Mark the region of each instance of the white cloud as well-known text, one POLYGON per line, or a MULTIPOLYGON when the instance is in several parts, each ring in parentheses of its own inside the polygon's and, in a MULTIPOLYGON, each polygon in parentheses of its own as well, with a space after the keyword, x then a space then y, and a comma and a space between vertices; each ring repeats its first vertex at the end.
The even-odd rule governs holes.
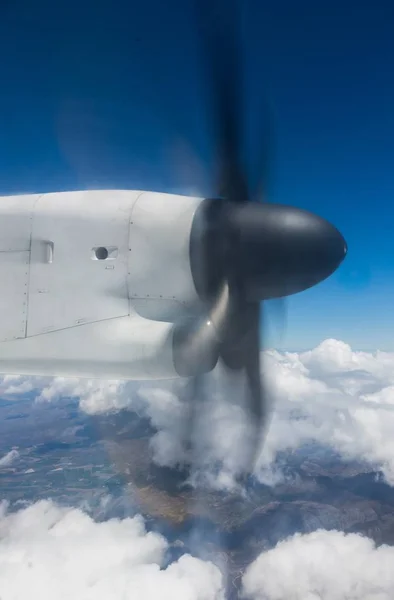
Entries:
POLYGON ((357 600, 391 600, 394 596, 394 547, 385 546, 376 547, 373 541, 358 534, 347 534, 337 531, 319 530, 306 535, 297 534, 288 540, 281 542, 273 549, 261 554, 247 569, 243 577, 243 597, 255 600, 357 600))
POLYGON ((116 600, 123 598, 177 600, 223 600, 223 593, 221 572, 212 564, 185 554, 177 561, 164 568, 168 543, 162 536, 145 530, 143 519, 138 517, 121 520, 113 519, 98 524, 79 509, 63 508, 50 501, 41 501, 15 513, 8 513, 6 504, 1 505, 0 518, 0 587, 2 600, 23 600, 27 598, 45 600, 116 600))
MULTIPOLYGON (((357 459, 368 462, 373 469, 381 469, 390 485, 394 483, 394 353, 379 352, 371 353, 353 351, 346 343, 336 340, 326 340, 313 350, 301 353, 283 353, 267 351, 264 363, 268 381, 269 396, 275 407, 268 435, 257 465, 256 474, 262 481, 273 482, 278 479, 278 472, 274 465, 278 452, 294 449, 309 441, 317 441, 334 449, 346 459, 357 459)), ((90 414, 128 408, 148 417, 158 431, 151 441, 155 462, 171 466, 188 458, 185 445, 185 426, 189 407, 187 402, 188 388, 184 381, 164 382, 134 382, 53 378, 12 377, 5 377, 1 386, 3 393, 22 395, 29 386, 38 388, 38 401, 52 401, 62 397, 78 397, 82 410, 90 414)), ((199 427, 195 438, 198 473, 213 485, 228 487, 232 485, 234 475, 242 468, 243 460, 242 452, 248 432, 247 423, 241 407, 243 396, 242 387, 232 380, 225 382, 220 369, 205 378, 205 394, 199 401, 198 409, 199 427)))
MULTIPOLYGON (((137 598, 223 599, 220 574, 212 564, 185 555, 167 568, 163 568, 167 544, 166 539, 145 530, 141 519, 112 520, 98 525, 80 510, 61 508, 49 502, 41 502, 12 515, 4 510, 0 520, 0 594, 3 600, 18 600, 35 594, 43 600, 47 598, 95 600, 116 598, 138 590, 137 598)), ((279 452, 294 449, 309 441, 317 441, 334 449, 345 459, 358 459, 383 472, 389 484, 394 485, 394 354, 356 352, 339 340, 327 340, 314 349, 301 353, 266 352, 264 363, 271 398, 275 407, 269 432, 255 472, 262 481, 274 483, 282 476, 275 461, 279 452)), ((343 600, 391 600, 394 596, 394 548, 383 546, 376 548, 373 542, 359 535, 321 530, 307 535, 296 535, 264 553, 248 568, 243 580, 245 595, 256 600, 343 600)), ((8 376, 1 381, 1 393, 16 398, 33 389, 37 389, 37 402, 50 402, 65 397, 78 398, 81 409, 90 415, 128 408, 149 419, 158 432, 150 440, 155 462, 171 466, 188 459, 185 441, 185 425, 188 412, 188 385, 183 381, 150 383, 8 376)), ((242 409, 242 384, 225 380, 219 370, 205 379, 205 391, 199 399, 197 432, 195 436, 197 471, 211 485, 227 488, 233 486, 233 477, 242 466, 242 452, 248 429, 242 409)))
MULTIPOLYGON (((186 554, 166 567, 168 543, 164 537, 156 533, 146 531, 142 517, 110 520, 98 523, 80 509, 62 507, 47 499, 10 514, 6 503, 0 504, 0 587, 2 600, 24 600, 28 598, 46 600, 110 600, 121 597, 149 600, 224 600, 223 579, 217 567, 210 562, 201 560, 186 554)), ((358 534, 347 534, 337 531, 319 530, 306 535, 298 534, 278 544, 275 548, 263 553, 247 568, 242 580, 244 597, 253 600, 343 600, 391 600, 394 596, 394 547, 384 546, 376 547, 373 541, 358 534)))
POLYGON ((11 465, 19 456, 19 452, 15 449, 12 449, 2 457, 0 459, 0 468, 3 467, 7 467, 11 465))
POLYGON ((357 459, 369 463, 373 469, 381 469, 390 485, 394 485, 394 442, 390 432, 394 429, 393 391, 394 369, 394 354, 378 352, 374 354, 362 352, 353 352, 349 346, 337 340, 327 340, 311 351, 299 354, 291 353, 279 354, 272 351, 267 358, 271 369, 273 393, 276 397, 276 409, 266 443, 266 447, 261 457, 261 465, 269 465, 279 450, 291 450, 308 441, 317 441, 334 449, 346 459, 357 459))

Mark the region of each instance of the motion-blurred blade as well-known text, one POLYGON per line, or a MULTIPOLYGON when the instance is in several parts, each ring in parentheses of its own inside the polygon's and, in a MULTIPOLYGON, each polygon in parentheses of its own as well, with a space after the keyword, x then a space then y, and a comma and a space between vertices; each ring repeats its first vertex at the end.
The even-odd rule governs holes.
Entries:
POLYGON ((219 357, 219 344, 217 336, 212 320, 207 316, 202 319, 192 319, 177 325, 174 330, 173 337, 173 360, 176 372, 182 377, 187 377, 196 376, 208 372, 214 368, 219 357))
POLYGON ((224 282, 214 304, 211 308, 207 317, 202 320, 197 320, 192 323, 179 325, 174 332, 174 364, 179 374, 188 377, 194 369, 194 374, 186 385, 184 392, 184 399, 187 404, 187 414, 184 434, 184 438, 191 465, 196 464, 194 447, 192 442, 195 430, 198 414, 201 409, 204 393, 204 373, 211 371, 214 367, 219 357, 220 345, 228 323, 230 307, 229 290, 227 282, 224 282))
POLYGON ((241 65, 242 57, 240 39, 240 21, 241 15, 240 4, 239 0, 232 0, 212 2, 212 0, 196 0, 197 20, 205 67, 211 100, 210 104, 216 141, 216 147, 219 165, 217 192, 219 196, 224 197, 235 202, 246 202, 249 196, 247 180, 242 166, 241 151, 242 100, 243 84, 241 65))
POLYGON ((254 150, 254 154, 257 158, 253 161, 251 181, 250 182, 250 193, 252 201, 265 202, 269 201, 270 191, 272 184, 274 169, 275 152, 274 133, 274 117, 273 112, 268 103, 264 102, 261 109, 261 124, 254 130, 258 132, 258 137, 256 141, 256 147, 254 150))
POLYGON ((266 400, 262 385, 260 367, 260 305, 255 303, 249 309, 253 314, 253 324, 246 338, 243 348, 243 359, 248 388, 247 407, 251 422, 252 430, 252 437, 250 470, 253 471, 259 439, 265 424, 265 420, 267 413, 266 400))
MULTIPOLYGON (((242 2, 238 0, 196 0, 197 19, 209 89, 219 164, 220 175, 216 193, 235 204, 245 203, 251 200, 246 172, 242 159, 244 120, 244 87, 242 63, 241 32, 242 2)), ((221 333, 220 357, 227 369, 244 377, 247 384, 246 407, 251 433, 245 443, 249 446, 247 471, 253 470, 258 445, 266 414, 265 398, 260 372, 260 306, 258 302, 246 302, 240 242, 242 233, 238 225, 226 227, 227 259, 223 267, 223 274, 229 289, 228 317, 221 333)), ((268 174, 269 141, 263 138, 259 143, 259 177, 256 185, 260 194, 264 195, 268 174)))
POLYGON ((177 193, 181 193, 190 196, 200 197, 202 195, 201 190, 203 190, 208 178, 207 171, 203 162, 197 151, 187 139, 183 138, 177 137, 172 143, 166 154, 170 156, 171 162, 173 180, 177 182, 177 193))
POLYGON ((191 465, 195 464, 193 438, 199 410, 200 410, 203 399, 204 391, 204 375, 198 375, 191 378, 186 385, 183 392, 183 398, 187 406, 187 412, 184 436, 186 451, 188 455, 187 458, 191 465))
POLYGON ((267 417, 267 407, 265 390, 261 378, 260 355, 260 314, 261 308, 259 303, 244 303, 237 320, 234 318, 231 329, 236 333, 235 337, 224 343, 220 352, 221 357, 228 370, 239 374, 239 376, 245 377, 246 383, 245 409, 249 427, 248 439, 244 441, 247 446, 246 453, 245 475, 253 473, 257 455, 265 429, 267 417))

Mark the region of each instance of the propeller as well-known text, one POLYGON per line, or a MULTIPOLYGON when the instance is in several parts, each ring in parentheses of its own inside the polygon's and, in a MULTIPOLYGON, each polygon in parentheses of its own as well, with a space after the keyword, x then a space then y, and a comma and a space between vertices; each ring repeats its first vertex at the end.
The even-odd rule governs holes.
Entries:
MULTIPOLYGON (((261 376, 261 340, 263 300, 279 298, 307 289, 330 275, 338 266, 346 254, 346 243, 337 229, 320 217, 295 207, 266 203, 269 149, 267 140, 261 140, 259 176, 256 187, 258 194, 251 189, 242 155, 243 74, 241 66, 240 1, 227 0, 221 12, 217 11, 221 3, 210 0, 197 0, 197 20, 206 73, 209 86, 218 161, 215 197, 203 201, 194 218, 190 244, 190 261, 195 287, 205 309, 201 321, 177 327, 174 337, 174 360, 178 373, 184 377, 194 373, 195 379, 192 389, 190 420, 186 434, 191 435, 196 417, 196 407, 202 391, 202 375, 220 360, 230 377, 242 377, 246 380, 245 406, 251 430, 243 448, 247 457, 243 477, 252 472, 268 419, 266 386, 261 376)), ((285 312, 281 303, 278 315, 285 312)))

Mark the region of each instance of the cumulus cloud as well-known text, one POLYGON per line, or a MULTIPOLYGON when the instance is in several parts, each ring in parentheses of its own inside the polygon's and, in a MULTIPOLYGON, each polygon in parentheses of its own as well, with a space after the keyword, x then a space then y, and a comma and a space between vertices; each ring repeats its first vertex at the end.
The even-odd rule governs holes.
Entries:
POLYGON ((389 484, 394 485, 394 443, 390 433, 394 426, 393 395, 394 365, 394 353, 378 352, 374 353, 354 352, 346 343, 335 340, 327 340, 311 351, 303 353, 284 353, 270 352, 267 358, 270 368, 273 394, 276 398, 276 408, 264 451, 260 459, 260 466, 268 466, 280 450, 292 450, 309 441, 317 441, 332 448, 345 458, 366 461, 372 468, 382 470, 389 484))
POLYGON ((280 543, 274 548, 260 555, 247 569, 243 577, 243 597, 253 600, 341 600, 391 600, 394 596, 394 571, 392 567, 394 560, 394 548, 384 545, 377 548, 372 540, 357 534, 347 534, 337 531, 319 530, 306 535, 297 534, 291 538, 280 543))
POLYGON ((122 520, 114 519, 98 523, 79 509, 61 507, 50 501, 41 501, 14 513, 8 512, 6 503, 1 504, 0 517, 0 587, 2 600, 24 600, 28 598, 44 600, 92 600, 128 598, 175 600, 224 600, 221 572, 212 564, 186 554, 169 565, 165 566, 168 543, 161 535, 146 531, 143 519, 139 516, 122 520))
POLYGON ((7 467, 14 463, 17 458, 19 457, 19 451, 15 449, 10 450, 10 451, 0 458, 0 468, 3 467, 7 467))
MULTIPOLYGON (((273 484, 281 475, 274 464, 279 452, 297 449, 307 442, 316 441, 333 449, 346 459, 358 459, 366 462, 374 469, 382 471, 388 483, 394 484, 394 353, 380 352, 370 353, 353 351, 349 345, 341 341, 329 339, 311 351, 299 353, 267 351, 264 357, 264 369, 268 382, 269 397, 274 407, 269 431, 254 474, 262 481, 273 484)), ((37 389, 37 401, 48 402, 63 397, 79 398, 80 408, 91 415, 127 409, 149 418, 157 433, 151 439, 153 458, 158 464, 172 466, 189 459, 185 437, 185 425, 190 408, 188 384, 183 381, 145 382, 106 381, 57 378, 32 378, 12 376, 4 379, 1 387, 4 394, 21 395, 28 389, 37 389)), ((242 469, 243 459, 242 452, 248 429, 242 406, 243 392, 242 385, 224 378, 220 368, 206 377, 203 397, 199 398, 198 425, 195 441, 198 469, 213 486, 231 487, 234 475, 242 469)))
MULTIPOLYGON (((63 507, 47 499, 10 513, 6 503, 0 504, 0 587, 2 600, 23 600, 27 597, 42 599, 111 600, 119 597, 152 599, 161 598, 170 600, 224 600, 223 578, 218 568, 212 563, 184 554, 177 561, 167 564, 169 543, 162 535, 147 531, 142 517, 109 520, 104 522, 96 522, 80 509, 63 507)), ((251 600, 343 600, 391 600, 394 596, 394 548, 385 545, 377 547, 372 540, 357 534, 347 534, 337 531, 319 530, 305 535, 297 534, 260 555, 245 571, 242 581, 242 596, 251 600)))

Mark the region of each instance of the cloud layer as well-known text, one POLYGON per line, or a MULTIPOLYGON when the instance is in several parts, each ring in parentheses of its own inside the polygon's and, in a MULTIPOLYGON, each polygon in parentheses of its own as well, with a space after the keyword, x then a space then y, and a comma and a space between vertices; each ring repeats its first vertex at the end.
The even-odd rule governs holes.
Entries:
MULTIPOLYGON (((381 470, 389 484, 394 484, 394 353, 377 352, 371 353, 353 351, 346 343, 336 340, 326 340, 313 350, 301 353, 266 352, 264 358, 264 370, 267 376, 270 399, 274 408, 270 428, 254 474, 262 481, 273 482, 280 476, 274 465, 279 452, 296 449, 307 442, 316 441, 335 450, 345 459, 356 459, 364 461, 374 469, 381 470)), ((5 376, 1 386, 3 396, 16 398, 36 388, 38 401, 53 401, 62 397, 78 397, 82 411, 92 414, 116 410, 129 409, 149 418, 157 431, 150 442, 157 464, 172 466, 188 459, 184 437, 189 395, 185 381, 140 383, 136 382, 35 378, 5 376)), ((242 385, 224 378, 219 368, 215 373, 206 377, 204 398, 200 399, 198 434, 196 440, 199 472, 213 485, 224 487, 231 486, 235 474, 242 468, 243 458, 241 450, 248 431, 247 424, 242 408, 242 385)))
MULTIPOLYGON (((11 514, 5 502, 0 505, 0 587, 2 600, 24 600, 28 597, 43 600, 108 600, 123 598, 178 600, 224 600, 223 578, 218 568, 210 562, 184 554, 176 562, 166 565, 168 542, 159 534, 146 531, 142 517, 114 519, 98 523, 80 509, 62 507, 49 500, 39 502, 11 514)), ((337 531, 319 530, 306 535, 297 534, 260 555, 247 569, 242 580, 242 596, 251 600, 332 600, 391 600, 394 595, 394 548, 387 546, 376 547, 372 541, 358 534, 347 534, 337 531)))
POLYGON ((142 517, 136 517, 122 520, 112 519, 105 522, 97 523, 79 509, 63 508, 50 501, 41 501, 15 513, 8 513, 6 503, 1 504, 0 517, 0 588, 2 600, 24 600, 28 598, 44 600, 116 600, 123 598, 178 600, 220 600, 224 598, 220 571, 212 564, 185 554, 177 561, 164 568, 168 543, 161 535, 146 531, 142 517))
POLYGON ((306 535, 298 534, 289 539, 278 544, 275 548, 260 555, 248 568, 243 578, 243 597, 255 600, 357 600, 391 600, 394 596, 394 548, 387 546, 376 547, 372 540, 357 534, 347 534, 337 531, 320 530, 306 535))
MULTIPOLYGON (((0 594, 3 600, 18 600, 26 597, 93 600, 127 597, 196 600, 222 600, 224 595, 221 573, 213 564, 185 555, 166 567, 168 543, 161 535, 147 532, 141 517, 97 523, 79 509, 64 508, 46 500, 10 514, 4 504, 0 512, 0 594)), ((394 484, 394 353, 356 352, 339 340, 326 340, 315 349, 301 353, 266 352, 262 360, 274 408, 270 428, 254 474, 262 481, 274 483, 281 477, 276 461, 279 453, 293 450, 310 441, 316 441, 333 449, 344 458, 365 461, 371 468, 382 470, 388 483, 394 484)), ((394 548, 386 546, 376 547, 371 540, 356 534, 320 530, 306 535, 298 534, 259 556, 248 568, 243 578, 244 597, 253 600, 343 600, 391 600, 394 596, 394 548)), ((184 437, 189 395, 188 384, 182 381, 149 383, 7 376, 0 381, 1 396, 16 400, 33 391, 37 402, 52 402, 65 397, 77 398, 81 409, 91 415, 129 409, 150 420, 157 432, 150 440, 154 458, 158 464, 173 466, 189 459, 184 437)), ((234 476, 242 465, 242 444, 249 431, 242 408, 242 383, 225 379, 220 369, 205 380, 205 392, 199 400, 198 470, 212 486, 231 487, 234 476)), ((0 467, 7 468, 19 455, 14 449, 0 459, 0 467)))

